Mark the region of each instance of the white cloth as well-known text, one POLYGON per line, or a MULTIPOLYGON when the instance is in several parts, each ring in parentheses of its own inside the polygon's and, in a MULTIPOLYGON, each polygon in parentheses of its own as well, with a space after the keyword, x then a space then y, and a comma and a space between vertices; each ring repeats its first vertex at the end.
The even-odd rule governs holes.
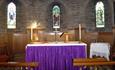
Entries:
POLYGON ((108 43, 91 43, 90 48, 90 58, 94 57, 92 56, 94 55, 106 58, 108 60, 109 60, 110 52, 110 44, 108 43))
POLYGON ((75 45, 83 45, 87 46, 87 44, 85 43, 73 42, 66 42, 68 43, 60 42, 53 42, 43 43, 35 42, 32 44, 27 44, 27 46, 39 46, 37 45, 42 46, 67 46, 72 45, 70 46, 75 45))

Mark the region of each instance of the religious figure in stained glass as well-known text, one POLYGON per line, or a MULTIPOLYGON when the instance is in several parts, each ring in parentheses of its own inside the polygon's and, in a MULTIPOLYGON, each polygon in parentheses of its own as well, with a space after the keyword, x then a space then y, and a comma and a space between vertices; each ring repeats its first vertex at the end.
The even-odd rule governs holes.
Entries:
POLYGON ((60 28, 60 7, 58 5, 54 5, 52 10, 53 22, 53 28, 60 28))
POLYGON ((16 28, 16 7, 14 3, 12 2, 8 4, 7 15, 7 28, 13 29, 16 28))
POLYGON ((100 0, 98 3, 97 1, 96 8, 96 26, 97 28, 101 28, 105 26, 105 21, 104 10, 104 6, 102 2, 100 0))

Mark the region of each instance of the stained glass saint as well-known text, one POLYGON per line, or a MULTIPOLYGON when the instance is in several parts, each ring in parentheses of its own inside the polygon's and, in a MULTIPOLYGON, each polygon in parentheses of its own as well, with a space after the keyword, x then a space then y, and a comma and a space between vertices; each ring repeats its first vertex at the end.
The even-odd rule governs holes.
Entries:
POLYGON ((96 8, 96 26, 97 28, 101 28, 105 26, 105 22, 104 9, 104 4, 100 1, 98 2, 97 2, 96 6, 95 10, 96 8))
POLYGON ((58 5, 54 5, 52 11, 53 23, 53 28, 60 28, 60 7, 58 5))
POLYGON ((12 2, 8 4, 7 15, 7 28, 12 29, 16 28, 16 7, 14 3, 12 2))

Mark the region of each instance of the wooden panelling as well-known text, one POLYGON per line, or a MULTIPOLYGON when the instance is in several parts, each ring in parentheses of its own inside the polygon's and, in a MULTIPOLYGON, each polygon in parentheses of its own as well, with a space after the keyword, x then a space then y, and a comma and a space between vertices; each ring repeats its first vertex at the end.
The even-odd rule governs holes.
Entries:
POLYGON ((90 43, 95 42, 97 41, 98 33, 99 32, 84 32, 82 35, 82 41, 88 44, 89 47, 90 43))
POLYGON ((0 33, 0 45, 6 44, 8 42, 7 38, 8 40, 7 33, 0 33))
POLYGON ((13 61, 25 61, 25 52, 26 46, 29 42, 29 38, 27 34, 21 33, 14 33, 12 36, 12 52, 13 50, 12 54, 13 56, 12 57, 13 61))
MULTIPOLYGON (((30 35, 29 33, 31 32, 27 32, 27 34, 23 33, 17 33, 10 32, 6 33, 0 33, 0 47, 3 47, 4 45, 8 47, 7 48, 0 50, 0 55, 1 53, 4 54, 5 52, 6 55, 6 52, 3 51, 9 50, 7 52, 7 53, 10 57, 11 57, 16 54, 19 53, 25 53, 25 47, 30 41, 30 35)), ((82 42, 84 42, 89 46, 86 48, 90 49, 89 47, 91 42, 107 42, 111 44, 113 50, 111 51, 115 50, 115 28, 113 28, 113 32, 86 32, 85 28, 82 28, 82 34, 81 32, 82 42)), ((46 33, 45 31, 40 31, 42 32, 38 32, 39 40, 37 41, 42 42, 54 42, 55 40, 55 35, 50 35, 50 33, 46 33)), ((77 28, 73 30, 71 30, 71 29, 65 32, 67 32, 69 36, 69 41, 78 41, 79 39, 79 29, 77 28)), ((64 34, 61 38, 60 35, 57 35, 57 41, 61 41, 63 42, 65 41, 65 37, 64 34)), ((89 53, 89 51, 88 50, 88 53, 89 53)))
POLYGON ((0 62, 4 61, 8 61, 9 57, 8 55, 9 55, 8 47, 8 43, 6 42, 8 42, 7 37, 7 33, 0 33, 0 62))
POLYGON ((28 41, 28 35, 26 34, 18 33, 14 33, 13 36, 13 53, 21 53, 25 52, 25 48, 28 43, 29 39, 28 41))
POLYGON ((114 36, 113 37, 113 32, 99 32, 98 35, 98 42, 106 42, 110 43, 111 46, 113 46, 114 36))

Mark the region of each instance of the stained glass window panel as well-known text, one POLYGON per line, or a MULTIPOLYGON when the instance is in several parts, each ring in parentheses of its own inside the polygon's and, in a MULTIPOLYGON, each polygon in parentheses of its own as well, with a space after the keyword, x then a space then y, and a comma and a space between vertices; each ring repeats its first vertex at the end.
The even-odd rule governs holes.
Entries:
POLYGON ((96 8, 96 27, 99 28, 103 28, 105 25, 105 21, 104 10, 104 6, 103 2, 99 1, 100 2, 97 2, 96 6, 95 10, 96 8))
POLYGON ((7 28, 10 29, 15 29, 16 27, 16 7, 14 3, 12 2, 8 4, 7 13, 7 28))
POLYGON ((60 28, 60 7, 58 5, 54 5, 52 10, 53 22, 53 28, 60 28))

